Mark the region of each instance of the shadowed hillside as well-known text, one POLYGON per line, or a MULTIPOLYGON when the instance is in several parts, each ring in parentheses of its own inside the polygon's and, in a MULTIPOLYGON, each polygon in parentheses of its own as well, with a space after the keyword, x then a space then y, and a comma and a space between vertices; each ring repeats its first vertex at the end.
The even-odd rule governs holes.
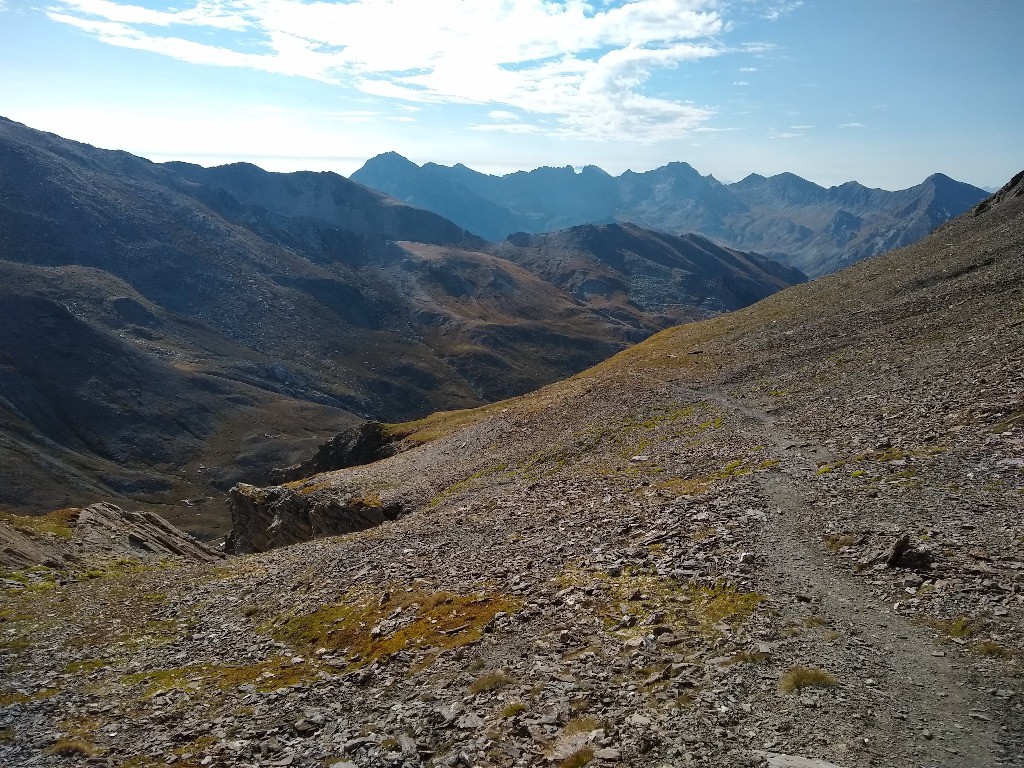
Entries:
MULTIPOLYGON (((410 207, 332 173, 273 174, 245 164, 208 169, 181 163, 158 165, 126 153, 100 150, 0 119, 0 312, 4 333, 0 361, 0 506, 34 512, 103 500, 150 505, 190 531, 223 532, 227 517, 218 496, 237 481, 264 482, 269 469, 294 463, 336 430, 367 417, 396 421, 520 394, 588 367, 685 315, 629 307, 617 315, 592 307, 525 268, 483 252, 484 242, 435 214, 410 207)), ((782 285, 776 280, 763 286, 766 293, 782 285)))

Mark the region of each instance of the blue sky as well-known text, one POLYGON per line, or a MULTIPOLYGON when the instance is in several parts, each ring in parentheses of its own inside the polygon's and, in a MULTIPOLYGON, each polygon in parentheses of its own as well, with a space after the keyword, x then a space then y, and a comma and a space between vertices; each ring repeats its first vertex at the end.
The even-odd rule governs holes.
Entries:
POLYGON ((1024 2, 1013 0, 572 0, 173 0, 0 0, 0 115, 94 145, 125 150, 157 160, 184 159, 208 165, 246 160, 272 170, 315 169, 350 173, 375 154, 393 149, 417 162, 461 163, 498 174, 545 165, 597 165, 613 173, 647 170, 679 159, 724 181, 789 170, 825 186, 853 179, 888 190, 912 186, 936 170, 981 186, 999 186, 1024 165, 1024 2))

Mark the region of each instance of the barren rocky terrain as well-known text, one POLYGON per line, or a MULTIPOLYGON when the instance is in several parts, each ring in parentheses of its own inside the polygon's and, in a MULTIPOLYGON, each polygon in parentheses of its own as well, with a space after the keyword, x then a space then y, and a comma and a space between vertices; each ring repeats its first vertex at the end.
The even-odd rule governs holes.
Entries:
POLYGON ((233 557, 215 564, 179 560, 94 566, 92 573, 42 568, 9 573, 2 585, 0 763, 16 766, 718 766, 891 767, 1024 766, 1024 380, 1024 172, 996 196, 919 242, 709 321, 672 328, 571 379, 514 399, 379 429, 390 457, 265 488, 238 486, 234 495, 233 557))

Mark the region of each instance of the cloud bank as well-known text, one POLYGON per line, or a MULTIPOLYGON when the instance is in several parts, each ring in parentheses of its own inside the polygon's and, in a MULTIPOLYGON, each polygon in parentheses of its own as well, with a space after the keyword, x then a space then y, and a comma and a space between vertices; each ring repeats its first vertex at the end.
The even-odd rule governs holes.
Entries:
POLYGON ((176 10, 155 10, 117 0, 56 0, 45 11, 51 20, 74 27, 106 44, 152 52, 195 64, 254 69, 354 88, 365 94, 410 104, 469 104, 486 106, 494 116, 478 129, 612 141, 655 142, 687 136, 711 118, 715 108, 696 105, 680 95, 644 92, 654 74, 727 52, 720 39, 729 29, 722 0, 472 0, 338 0, 334 2, 297 0, 197 0, 176 10))

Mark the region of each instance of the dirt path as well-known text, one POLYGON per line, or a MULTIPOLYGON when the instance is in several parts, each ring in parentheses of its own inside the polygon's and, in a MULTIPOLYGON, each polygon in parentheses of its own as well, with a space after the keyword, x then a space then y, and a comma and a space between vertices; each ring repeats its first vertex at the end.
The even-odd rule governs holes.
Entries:
POLYGON ((761 489, 768 506, 768 518, 760 532, 763 572, 770 593, 813 601, 817 612, 846 638, 820 648, 823 666, 846 671, 861 689, 855 693, 869 704, 864 723, 864 738, 873 743, 867 748, 889 765, 906 765, 908 759, 921 766, 1024 766, 1024 731, 1019 714, 994 695, 981 667, 956 645, 938 643, 929 629, 910 622, 868 591, 867 578, 852 574, 827 554, 820 541, 824 527, 823 512, 807 504, 804 499, 813 482, 818 463, 829 459, 826 448, 787 433, 772 415, 722 396, 716 404, 733 414, 741 429, 755 429, 783 458, 784 472, 762 475, 761 489))

